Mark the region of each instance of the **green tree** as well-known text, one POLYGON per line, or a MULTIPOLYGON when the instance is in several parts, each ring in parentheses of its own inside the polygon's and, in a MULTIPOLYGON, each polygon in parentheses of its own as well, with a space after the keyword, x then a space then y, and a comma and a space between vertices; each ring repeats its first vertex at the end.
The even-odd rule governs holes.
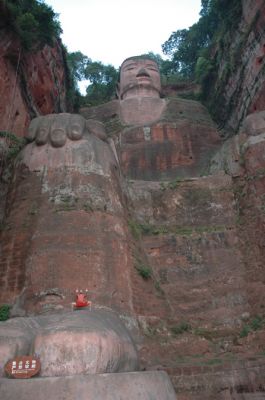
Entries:
POLYGON ((93 61, 88 57, 79 51, 70 53, 69 54, 65 48, 66 53, 66 57, 69 74, 70 88, 69 95, 75 111, 77 111, 80 106, 85 105, 95 106, 108 101, 115 96, 116 88, 116 84, 118 77, 118 71, 111 65, 105 65, 99 61, 93 61), (89 85, 87 86, 86 95, 82 96, 79 90, 78 83, 83 80, 89 80, 89 85))
POLYGON ((87 77, 86 70, 89 64, 93 61, 81 52, 79 51, 75 51, 77 52, 67 52, 66 54, 67 63, 69 70, 69 72, 72 78, 73 82, 75 88, 78 88, 78 82, 87 79, 87 77))
POLYGON ((25 47, 29 48, 34 36, 38 36, 39 24, 37 20, 35 18, 31 13, 26 12, 26 13, 18 15, 16 19, 16 22, 17 28, 22 39, 23 43, 25 47))
POLYGON ((86 103, 90 105, 97 105, 108 101, 115 96, 116 89, 116 85, 118 78, 118 71, 111 65, 104 65, 103 63, 96 61, 88 64, 85 71, 85 76, 91 83, 87 88, 87 94, 85 98, 86 103))
POLYGON ((197 82, 200 83, 204 83, 204 80, 208 78, 209 74, 213 69, 214 67, 211 61, 211 60, 208 59, 201 56, 197 60, 195 68, 195 77, 197 82))
MULTIPOLYGON (((181 74, 185 77, 195 79, 195 70, 198 58, 202 57, 206 60, 210 58, 210 49, 224 34, 227 30, 235 29, 238 25, 242 12, 242 8, 241 1, 237 0, 202 0, 201 16, 197 23, 193 24, 190 28, 174 31, 169 38, 162 46, 163 53, 171 57, 171 69, 181 74)), ((201 59, 197 67, 197 72, 202 68, 202 60, 201 59)), ((210 72, 210 67, 207 72, 210 72)))
POLYGON ((162 45, 162 49, 165 54, 171 56, 172 65, 175 69, 175 72, 181 72, 184 77, 193 78, 197 59, 199 57, 200 51, 208 47, 210 42, 211 37, 207 27, 205 24, 205 19, 201 18, 198 22, 188 29, 184 29, 173 32, 168 40, 162 45))
POLYGON ((3 5, 6 19, 5 24, 19 35, 23 46, 27 49, 34 47, 38 47, 47 44, 52 45, 55 37, 59 37, 62 31, 58 19, 58 14, 55 13, 51 7, 45 4, 43 0, 4 0, 3 5))

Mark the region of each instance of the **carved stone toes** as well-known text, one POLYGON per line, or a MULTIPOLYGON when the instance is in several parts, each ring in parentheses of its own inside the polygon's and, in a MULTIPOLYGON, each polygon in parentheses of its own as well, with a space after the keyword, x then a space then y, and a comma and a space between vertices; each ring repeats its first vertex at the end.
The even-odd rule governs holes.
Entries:
POLYGON ((51 145, 54 147, 60 147, 64 146, 66 142, 67 136, 66 131, 67 133, 67 127, 69 123, 69 120, 70 114, 64 113, 65 114, 60 114, 54 115, 52 123, 51 122, 50 139, 51 145))
POLYGON ((27 132, 25 136, 28 141, 33 142, 31 141, 35 140, 39 123, 39 118, 34 118, 31 122, 29 126, 28 132, 27 132))
POLYGON ((67 134, 68 134, 69 139, 74 140, 79 140, 82 138, 85 128, 85 122, 84 118, 79 115, 71 115, 69 121, 68 130, 67 134))
POLYGON ((28 140, 31 141, 35 140, 36 144, 40 146, 49 143, 55 148, 62 147, 66 144, 67 138, 74 141, 82 139, 82 138, 87 130, 85 119, 81 116, 77 114, 62 113, 60 114, 51 114, 46 116, 38 117, 32 120, 29 129, 27 136, 28 140))
POLYGON ((66 141, 66 133, 64 129, 60 128, 55 128, 57 129, 52 129, 50 133, 50 140, 53 147, 61 147, 65 145, 66 141))
MULTIPOLYGON (((51 116, 47 116, 45 117, 41 117, 37 118, 37 122, 35 122, 36 135, 36 139, 35 140, 37 145, 43 145, 47 143, 49 135, 51 120, 51 116)), ((32 122, 34 130, 34 121, 33 124, 32 122)))

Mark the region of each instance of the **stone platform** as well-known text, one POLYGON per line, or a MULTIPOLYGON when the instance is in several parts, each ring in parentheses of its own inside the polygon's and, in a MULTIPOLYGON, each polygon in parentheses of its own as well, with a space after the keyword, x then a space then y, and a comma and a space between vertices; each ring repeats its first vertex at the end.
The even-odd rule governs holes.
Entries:
POLYGON ((28 380, 17 380, 4 378, 0 379, 0 387, 1 399, 6 400, 12 400, 16 399, 23 400, 48 400, 71 400, 75 399, 82 400, 176 400, 176 395, 172 385, 166 373, 161 371, 136 372, 111 374, 80 375, 61 377, 35 378, 28 380))

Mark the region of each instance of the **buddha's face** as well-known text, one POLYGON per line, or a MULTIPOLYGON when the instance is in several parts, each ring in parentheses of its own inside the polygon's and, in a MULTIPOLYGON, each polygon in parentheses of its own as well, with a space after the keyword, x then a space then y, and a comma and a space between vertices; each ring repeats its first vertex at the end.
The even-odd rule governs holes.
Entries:
POLYGON ((154 61, 147 59, 142 59, 132 58, 124 61, 121 67, 120 78, 120 82, 119 91, 120 99, 124 99, 128 97, 135 96, 142 96, 159 97, 161 88, 160 75, 157 63, 154 61))

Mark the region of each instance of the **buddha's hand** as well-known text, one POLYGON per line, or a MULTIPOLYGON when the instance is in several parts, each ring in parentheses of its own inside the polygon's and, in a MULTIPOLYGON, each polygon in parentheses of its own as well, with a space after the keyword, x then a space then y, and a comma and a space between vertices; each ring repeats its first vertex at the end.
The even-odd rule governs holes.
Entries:
POLYGON ((61 113, 63 114, 52 114, 45 116, 38 117, 32 120, 26 138, 30 141, 34 141, 38 145, 43 145, 47 143, 54 147, 63 147, 68 139, 75 141, 81 139, 88 134, 87 126, 86 125, 86 121, 81 115, 75 114, 61 113))

